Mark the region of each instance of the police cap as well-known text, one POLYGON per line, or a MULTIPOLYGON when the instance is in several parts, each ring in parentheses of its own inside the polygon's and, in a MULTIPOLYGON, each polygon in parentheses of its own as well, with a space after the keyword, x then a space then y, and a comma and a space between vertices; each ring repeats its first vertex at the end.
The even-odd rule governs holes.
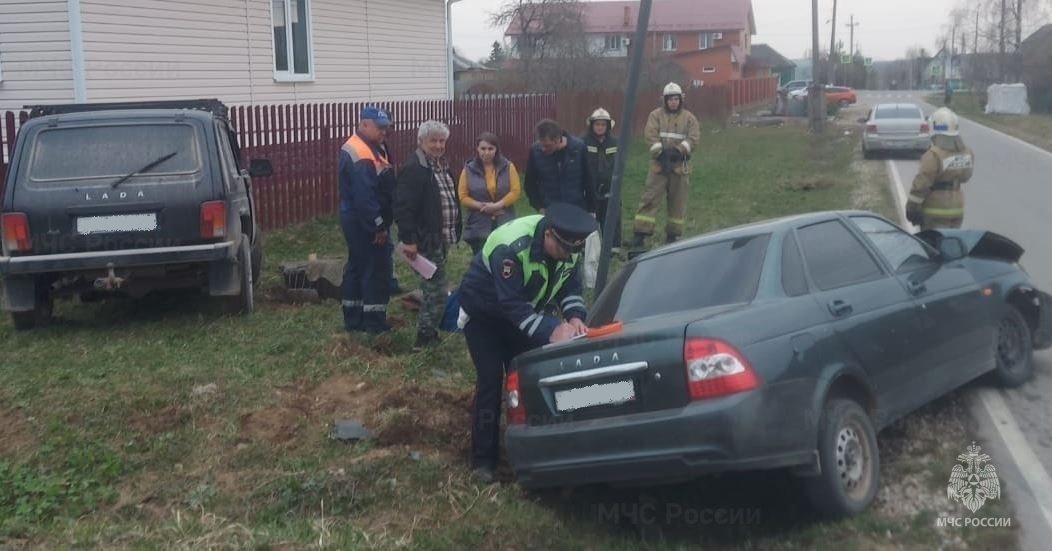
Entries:
POLYGON ((587 237, 598 229, 597 221, 592 215, 579 207, 566 203, 555 203, 548 206, 545 211, 545 219, 557 240, 571 252, 578 252, 583 250, 587 237))

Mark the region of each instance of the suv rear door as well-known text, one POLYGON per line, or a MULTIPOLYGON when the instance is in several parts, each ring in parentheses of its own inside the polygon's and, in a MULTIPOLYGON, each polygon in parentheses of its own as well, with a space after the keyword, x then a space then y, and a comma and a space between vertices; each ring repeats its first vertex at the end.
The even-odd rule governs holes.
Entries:
POLYGON ((118 115, 114 113, 107 116, 41 117, 39 123, 23 129, 21 137, 25 141, 14 182, 11 210, 25 212, 34 238, 34 254, 44 254, 173 246, 200 243, 200 203, 218 197, 212 181, 216 171, 214 155, 208 155, 210 138, 199 118, 175 115, 164 117, 118 115))

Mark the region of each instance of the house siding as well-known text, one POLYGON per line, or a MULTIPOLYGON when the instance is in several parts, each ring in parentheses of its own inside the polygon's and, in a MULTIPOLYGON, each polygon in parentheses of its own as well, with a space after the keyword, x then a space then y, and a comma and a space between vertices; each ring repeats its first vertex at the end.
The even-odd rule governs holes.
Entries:
POLYGON ((39 0, 34 2, 20 3, 0 2, 0 107, 0 111, 21 109, 22 105, 51 102, 71 102, 74 98, 73 76, 67 2, 63 0, 39 0))
MULTIPOLYGON (((249 104, 445 98, 448 92, 444 8, 442 0, 403 0, 395 4, 378 0, 314 0, 310 2, 313 80, 305 82, 277 82, 274 78, 270 0, 80 0, 87 100, 91 102, 216 97, 229 104, 249 104)), ((11 108, 34 102, 72 102, 74 98, 67 1, 57 0, 20 4, 0 4, 0 48, 4 81, 0 85, 0 107, 11 108)))

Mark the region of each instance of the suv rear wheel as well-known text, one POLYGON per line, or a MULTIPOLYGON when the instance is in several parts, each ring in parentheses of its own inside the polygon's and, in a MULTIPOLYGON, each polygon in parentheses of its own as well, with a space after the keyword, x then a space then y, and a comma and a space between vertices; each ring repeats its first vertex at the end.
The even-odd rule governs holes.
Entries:
POLYGON ((49 323, 52 317, 54 300, 47 285, 39 281, 35 285, 34 309, 27 311, 23 311, 11 312, 12 321, 16 330, 28 330, 46 325, 49 323))
POLYGON ((857 514, 865 510, 875 498, 879 484, 879 458, 875 432, 868 414, 854 400, 834 399, 827 402, 822 413, 818 437, 818 447, 821 469, 821 475, 804 479, 805 488, 813 505, 820 513, 829 518, 840 518, 857 514))

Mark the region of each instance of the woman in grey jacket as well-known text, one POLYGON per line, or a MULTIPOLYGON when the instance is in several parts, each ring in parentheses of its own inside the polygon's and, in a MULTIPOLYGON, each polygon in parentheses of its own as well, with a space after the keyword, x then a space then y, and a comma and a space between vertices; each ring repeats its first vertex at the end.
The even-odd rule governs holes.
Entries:
POLYGON ((498 136, 484 131, 476 141, 476 156, 467 162, 460 176, 458 190, 460 202, 469 212, 463 235, 464 241, 468 242, 474 254, 478 254, 491 231, 498 226, 515 218, 514 207, 521 194, 521 186, 518 173, 514 164, 500 153, 498 136))

